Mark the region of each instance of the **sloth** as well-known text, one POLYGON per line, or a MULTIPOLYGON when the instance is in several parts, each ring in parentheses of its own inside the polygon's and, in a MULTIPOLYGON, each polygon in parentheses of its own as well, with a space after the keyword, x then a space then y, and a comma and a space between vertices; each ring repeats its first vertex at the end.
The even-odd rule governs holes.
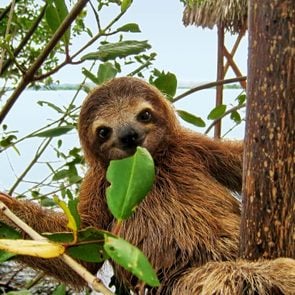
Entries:
MULTIPOLYGON (((115 225, 114 220, 107 207, 105 193, 108 183, 106 179, 106 170, 111 160, 124 158, 134 154, 138 146, 146 148, 151 154, 155 163, 156 177, 152 189, 130 218, 122 222, 118 235, 142 250, 153 266, 161 283, 160 287, 148 289, 149 294, 172 294, 175 287, 181 278, 208 262, 231 261, 238 258, 240 217, 240 203, 233 195, 241 191, 242 179, 243 144, 239 141, 232 141, 210 138, 185 128, 181 125, 171 104, 159 90, 139 78, 121 77, 109 81, 90 92, 82 105, 79 120, 79 135, 88 169, 80 188, 79 211, 83 227, 93 226, 100 229, 112 230, 115 225)), ((32 202, 18 200, 1 194, 0 200, 38 232, 57 232, 66 230, 66 219, 63 214, 43 209, 32 202)), ((58 259, 49 260, 21 257, 23 262, 40 269, 62 281, 78 288, 85 286, 85 282, 58 259)), ((140 283, 137 278, 114 263, 114 272, 118 281, 124 288, 136 291, 140 283)), ((183 294, 193 294, 195 278, 190 280, 183 294)), ((92 272, 96 272, 102 265, 90 263, 86 265, 92 272)))

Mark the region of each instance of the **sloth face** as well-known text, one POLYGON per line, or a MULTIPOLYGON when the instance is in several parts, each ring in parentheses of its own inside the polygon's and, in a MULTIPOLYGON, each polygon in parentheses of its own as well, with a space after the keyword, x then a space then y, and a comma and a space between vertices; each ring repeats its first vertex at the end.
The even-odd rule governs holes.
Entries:
POLYGON ((116 78, 97 88, 88 95, 82 106, 79 119, 79 133, 81 144, 84 150, 85 158, 91 165, 100 162, 107 163, 111 160, 127 157, 135 153, 137 145, 147 148, 153 156, 159 148, 164 147, 168 137, 173 138, 172 134, 173 130, 177 130, 178 123, 176 119, 175 114, 170 104, 157 89, 140 79, 128 77, 116 78))
POLYGON ((104 158, 106 160, 120 159, 131 155, 135 153, 137 146, 141 146, 147 148, 152 154, 158 146, 159 141, 163 136, 164 129, 159 127, 162 121, 152 104, 140 98, 135 99, 121 100, 116 100, 116 110, 114 113, 114 105, 111 105, 102 111, 98 111, 97 116, 91 125, 92 148, 100 158, 104 158))

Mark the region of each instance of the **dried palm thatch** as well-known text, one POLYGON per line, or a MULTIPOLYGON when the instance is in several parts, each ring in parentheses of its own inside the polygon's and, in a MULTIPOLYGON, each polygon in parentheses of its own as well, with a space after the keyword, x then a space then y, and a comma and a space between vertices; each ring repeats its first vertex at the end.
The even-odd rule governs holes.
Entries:
POLYGON ((222 25, 227 30, 233 33, 238 33, 242 30, 246 29, 247 25, 247 0, 186 0, 186 6, 183 15, 183 22, 185 26, 194 25, 208 28, 212 29, 214 25, 222 25))
POLYGON ((252 295, 256 294, 263 295, 276 294, 295 295, 295 260, 290 258, 279 258, 274 260, 263 260, 256 262, 252 262, 243 260, 222 262, 210 262, 201 267, 193 269, 183 275, 181 279, 177 283, 172 294, 175 295, 179 294, 186 295, 192 294, 209 295, 222 295, 243 294, 252 295))

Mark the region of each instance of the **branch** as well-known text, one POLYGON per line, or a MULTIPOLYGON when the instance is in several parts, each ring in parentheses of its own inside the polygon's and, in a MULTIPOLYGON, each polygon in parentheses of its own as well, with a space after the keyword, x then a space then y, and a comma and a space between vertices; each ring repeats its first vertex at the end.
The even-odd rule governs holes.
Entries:
MULTIPOLYGON (((36 163, 48 146, 53 138, 49 138, 46 143, 44 140, 43 142, 39 147, 35 155, 35 156, 29 165, 24 171, 14 184, 10 190, 9 193, 11 194, 18 185, 23 179, 30 170, 35 163, 36 163), (44 146, 42 147, 41 147, 44 142, 45 142, 44 146)), ((59 119, 60 123, 57 125, 59 126, 63 123, 67 116, 70 115, 72 110, 71 107, 75 101, 78 96, 79 93, 83 87, 87 78, 85 77, 80 85, 80 86, 76 92, 72 100, 69 104, 63 116, 59 119)), ((95 60, 91 65, 90 69, 92 69, 95 63, 95 60)))
POLYGON ((173 103, 195 92, 206 89, 221 85, 230 84, 236 82, 244 81, 248 79, 247 78, 246 76, 242 76, 242 77, 233 78, 229 79, 221 80, 200 85, 189 90, 179 95, 172 100, 172 104, 173 103))
MULTIPOLYGON (((67 254, 62 254, 60 257, 65 263, 79 275, 91 286, 92 286, 95 291, 100 292, 106 295, 115 295, 111 291, 104 286, 101 280, 91 274, 88 270, 73 259, 67 254)), ((0 201, 0 212, 1 212, 12 221, 21 229, 27 234, 34 240, 39 241, 47 241, 49 240, 42 236, 29 226, 25 223, 10 210, 4 203, 0 201)), ((1 193, 0 194, 5 197, 9 198, 11 197, 5 194, 1 193)))
POLYGON ((37 76, 35 76, 33 80, 35 81, 39 81, 55 73, 68 64, 79 64, 83 62, 84 61, 81 61, 73 62, 74 58, 75 58, 100 38, 99 37, 112 35, 117 33, 120 31, 115 31, 111 33, 106 33, 107 30, 124 15, 126 11, 122 11, 124 12, 121 12, 107 25, 105 29, 100 29, 98 33, 91 39, 81 48, 75 53, 70 57, 68 56, 65 61, 64 61, 56 67, 50 71, 41 75, 37 76))
POLYGON ((93 12, 97 23, 98 29, 98 31, 101 31, 101 28, 99 16, 98 12, 97 12, 95 7, 93 5, 91 1, 89 2, 91 7, 91 8, 93 12))
POLYGON ((27 174, 35 164, 47 148, 51 141, 52 141, 52 137, 48 139, 44 140, 39 147, 39 149, 36 153, 34 157, 26 168, 17 179, 10 189, 8 194, 12 194, 16 188, 27 174))
POLYGON ((7 101, 0 113, 0 124, 1 124, 12 107, 22 92, 27 86, 31 81, 33 79, 34 75, 48 56, 52 50, 56 45, 62 37, 71 24, 82 10, 86 4, 87 4, 88 0, 79 0, 65 19, 52 37, 50 41, 41 53, 37 59, 28 70, 26 74, 23 77, 21 81, 13 93, 7 101))
MULTIPOLYGON (((0 15, 0 21, 5 17, 10 10, 11 8, 12 3, 10 3, 2 12, 0 15)), ((20 1, 21 0, 15 0, 14 2, 16 3, 20 1)))
POLYGON ((2 75, 7 69, 10 65, 13 60, 16 59, 16 58, 20 52, 25 46, 32 36, 38 27, 45 13, 47 6, 47 2, 43 8, 42 8, 41 12, 37 18, 36 19, 32 26, 20 43, 13 53, 13 58, 10 57, 7 61, 4 62, 2 69, 0 69, 0 75, 2 75))
MULTIPOLYGON (((11 144, 4 147, 0 149, 0 154, 6 150, 14 146, 15 146, 21 142, 29 138, 34 136, 35 134, 47 129, 52 126, 56 124, 64 118, 64 116, 60 118, 34 131, 11 143, 11 144)), ((69 115, 77 111, 80 107, 80 106, 73 109, 66 115, 69 115)))
POLYGON ((152 63, 151 62, 152 59, 153 61, 154 57, 149 57, 151 58, 147 59, 147 61, 134 70, 128 74, 126 75, 129 76, 134 76, 140 72, 144 69, 149 67, 152 63))
POLYGON ((208 134, 210 130, 214 127, 214 125, 229 114, 233 112, 234 111, 236 111, 246 106, 246 104, 242 104, 240 105, 236 105, 238 106, 233 107, 225 112, 221 117, 213 121, 210 125, 206 130, 204 133, 204 134, 208 134))
MULTIPOLYGON (((14 8, 15 6, 15 0, 13 0, 11 3, 9 13, 8 19, 5 31, 5 40, 9 33, 12 20, 14 8)), ((0 72, 2 72, 2 68, 6 52, 5 53, 5 49, 2 49, 0 60, 0 72)))

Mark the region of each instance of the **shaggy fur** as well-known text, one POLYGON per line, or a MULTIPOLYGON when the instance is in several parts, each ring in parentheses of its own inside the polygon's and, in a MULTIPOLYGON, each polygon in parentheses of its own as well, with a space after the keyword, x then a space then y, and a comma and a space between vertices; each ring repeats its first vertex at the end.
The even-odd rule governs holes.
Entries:
POLYGON ((244 294, 251 295, 257 294, 261 295, 278 294, 290 295, 295 294, 295 260, 288 258, 279 258, 274 260, 268 261, 251 262, 242 260, 223 262, 210 262, 201 267, 187 270, 177 283, 172 293, 174 295, 184 295, 199 294, 203 295, 207 294, 218 295, 244 294))
MULTIPOLYGON (((174 294, 198 294, 201 284, 195 274, 215 264, 204 265, 210 261, 221 261, 234 260, 238 254, 240 214, 240 204, 231 193, 241 191, 243 143, 211 139, 181 127, 170 104, 157 89, 138 79, 132 78, 117 78, 96 89, 89 94, 82 106, 79 123, 79 136, 89 168, 81 187, 79 209, 84 227, 89 226, 112 230, 114 220, 107 207, 105 199, 105 190, 108 184, 105 177, 107 167, 110 160, 122 158, 133 154, 136 147, 133 142, 136 138, 136 144, 147 148, 153 156, 156 167, 156 179, 151 191, 130 219, 123 222, 119 235, 140 248, 146 255, 157 272, 161 282, 160 288, 150 290, 150 294, 171 294, 176 287, 174 294), (130 135, 131 130, 136 132, 136 137, 130 135), (126 142, 126 131, 128 135, 126 142)), ((0 196, 0 200, 8 203, 9 207, 39 232, 50 231, 64 231, 66 222, 64 217, 55 213, 46 211, 37 206, 0 196)), ((25 261, 34 266, 40 267, 48 273, 79 288, 85 283, 65 266, 55 265, 59 262, 41 264, 36 260, 30 258, 25 261)), ((115 274, 122 285, 132 289, 137 288, 138 280, 119 266, 114 265, 115 274)), ((204 294, 213 294, 200 291, 204 294)), ((98 264, 93 270, 99 268, 98 264)))

